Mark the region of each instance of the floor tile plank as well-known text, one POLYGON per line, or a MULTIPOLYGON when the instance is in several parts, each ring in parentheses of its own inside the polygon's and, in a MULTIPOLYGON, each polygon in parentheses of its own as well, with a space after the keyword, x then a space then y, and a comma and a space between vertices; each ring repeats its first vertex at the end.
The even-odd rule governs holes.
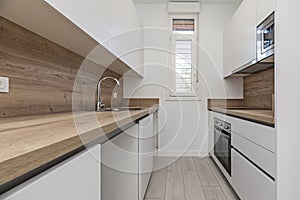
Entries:
POLYGON ((194 160, 198 174, 199 174, 200 181, 203 186, 218 186, 219 184, 214 175, 205 158, 194 158, 194 160))
POLYGON ((209 187, 205 186, 203 187, 204 191, 205 195, 206 195, 206 199, 209 200, 226 200, 226 198, 222 190, 219 186, 215 187, 209 187))
POLYGON ((212 158, 207 158, 207 161, 215 176, 217 180, 227 199, 228 200, 239 200, 239 198, 235 193, 225 178, 221 173, 221 172, 217 167, 212 158))
POLYGON ((192 157, 183 157, 181 158, 182 170, 185 171, 196 171, 196 170, 193 159, 192 157))
POLYGON ((185 190, 185 194, 186 200, 206 200, 205 197, 204 192, 201 185, 198 175, 196 171, 183 171, 184 186, 185 190))
POLYGON ((181 160, 180 158, 172 157, 170 159, 170 163, 168 167, 168 171, 177 172, 181 172, 182 170, 181 164, 181 160))
POLYGON ((167 168, 166 168, 156 171, 153 172, 147 189, 145 197, 147 199, 155 198, 157 199, 161 198, 164 199, 165 195, 166 186, 167 178, 167 168))
POLYGON ((168 171, 167 176, 167 180, 166 193, 165 200, 185 200, 184 185, 183 181, 183 177, 182 172, 178 171, 168 171))

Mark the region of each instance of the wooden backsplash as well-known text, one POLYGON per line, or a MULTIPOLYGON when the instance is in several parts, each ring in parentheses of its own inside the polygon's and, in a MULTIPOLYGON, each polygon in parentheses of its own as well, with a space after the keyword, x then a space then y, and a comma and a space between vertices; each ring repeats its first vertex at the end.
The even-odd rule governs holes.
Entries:
MULTIPOLYGON (((72 111, 72 104, 76 109, 83 110, 93 110, 95 107, 95 98, 97 81, 101 75, 106 76, 112 76, 120 79, 121 75, 100 66, 90 61, 84 61, 83 57, 48 40, 26 29, 15 24, 4 18, 0 17, 0 76, 10 77, 10 93, 0 93, 0 117, 6 117, 37 114, 41 114, 72 111), (85 65, 85 69, 78 76, 77 73, 82 64, 85 65), (77 77, 76 90, 73 86, 77 77)), ((102 85, 102 94, 107 105, 111 104, 111 95, 116 83, 110 80, 105 80, 102 85)), ((123 95, 122 85, 115 88, 118 92, 119 99, 112 101, 115 104, 121 104, 123 95)))
POLYGON ((270 69, 245 77, 244 78, 244 105, 247 107, 259 108, 272 109, 272 94, 274 94, 274 68, 270 68, 270 69))

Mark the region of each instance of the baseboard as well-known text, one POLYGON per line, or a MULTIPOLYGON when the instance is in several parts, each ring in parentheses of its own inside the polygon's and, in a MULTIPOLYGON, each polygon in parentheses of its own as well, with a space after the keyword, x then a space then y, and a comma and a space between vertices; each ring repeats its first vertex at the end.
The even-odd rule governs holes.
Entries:
POLYGON ((157 153, 157 156, 160 157, 205 157, 209 156, 209 155, 208 151, 191 150, 185 151, 168 151, 162 150, 164 151, 159 150, 157 153))

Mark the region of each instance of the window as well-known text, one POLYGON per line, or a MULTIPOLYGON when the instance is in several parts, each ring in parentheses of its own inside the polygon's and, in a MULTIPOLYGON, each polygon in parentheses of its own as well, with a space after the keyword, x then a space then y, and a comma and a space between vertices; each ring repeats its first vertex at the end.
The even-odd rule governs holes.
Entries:
POLYGON ((181 15, 177 16, 171 16, 171 26, 172 30, 171 35, 171 39, 170 72, 170 85, 169 100, 176 99, 179 97, 183 97, 187 100, 192 100, 198 97, 198 82, 197 65, 198 60, 197 41, 198 37, 197 36, 198 32, 197 27, 197 15, 181 15))

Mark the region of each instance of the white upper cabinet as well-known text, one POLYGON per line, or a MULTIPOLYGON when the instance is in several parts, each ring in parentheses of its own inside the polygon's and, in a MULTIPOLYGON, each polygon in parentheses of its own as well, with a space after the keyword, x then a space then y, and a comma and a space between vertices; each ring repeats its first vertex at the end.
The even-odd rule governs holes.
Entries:
POLYGON ((232 74, 232 71, 256 59, 256 27, 275 10, 276 4, 276 0, 244 0, 239 7, 227 25, 225 26, 223 34, 224 44, 223 72, 224 78, 232 74))
POLYGON ((53 7, 76 25, 81 29, 123 61, 142 76, 144 70, 140 67, 143 63, 144 34, 142 29, 142 25, 137 14, 134 4, 131 0, 90 0, 86 1, 78 0, 44 0, 47 2, 53 7))
POLYGON ((274 11, 276 6, 276 0, 257 0, 257 22, 256 20, 257 25, 258 25, 274 11))
POLYGON ((256 57, 256 0, 244 0, 239 7, 227 25, 224 30, 224 58, 223 67, 224 77, 230 75, 233 70, 255 59, 256 57))

